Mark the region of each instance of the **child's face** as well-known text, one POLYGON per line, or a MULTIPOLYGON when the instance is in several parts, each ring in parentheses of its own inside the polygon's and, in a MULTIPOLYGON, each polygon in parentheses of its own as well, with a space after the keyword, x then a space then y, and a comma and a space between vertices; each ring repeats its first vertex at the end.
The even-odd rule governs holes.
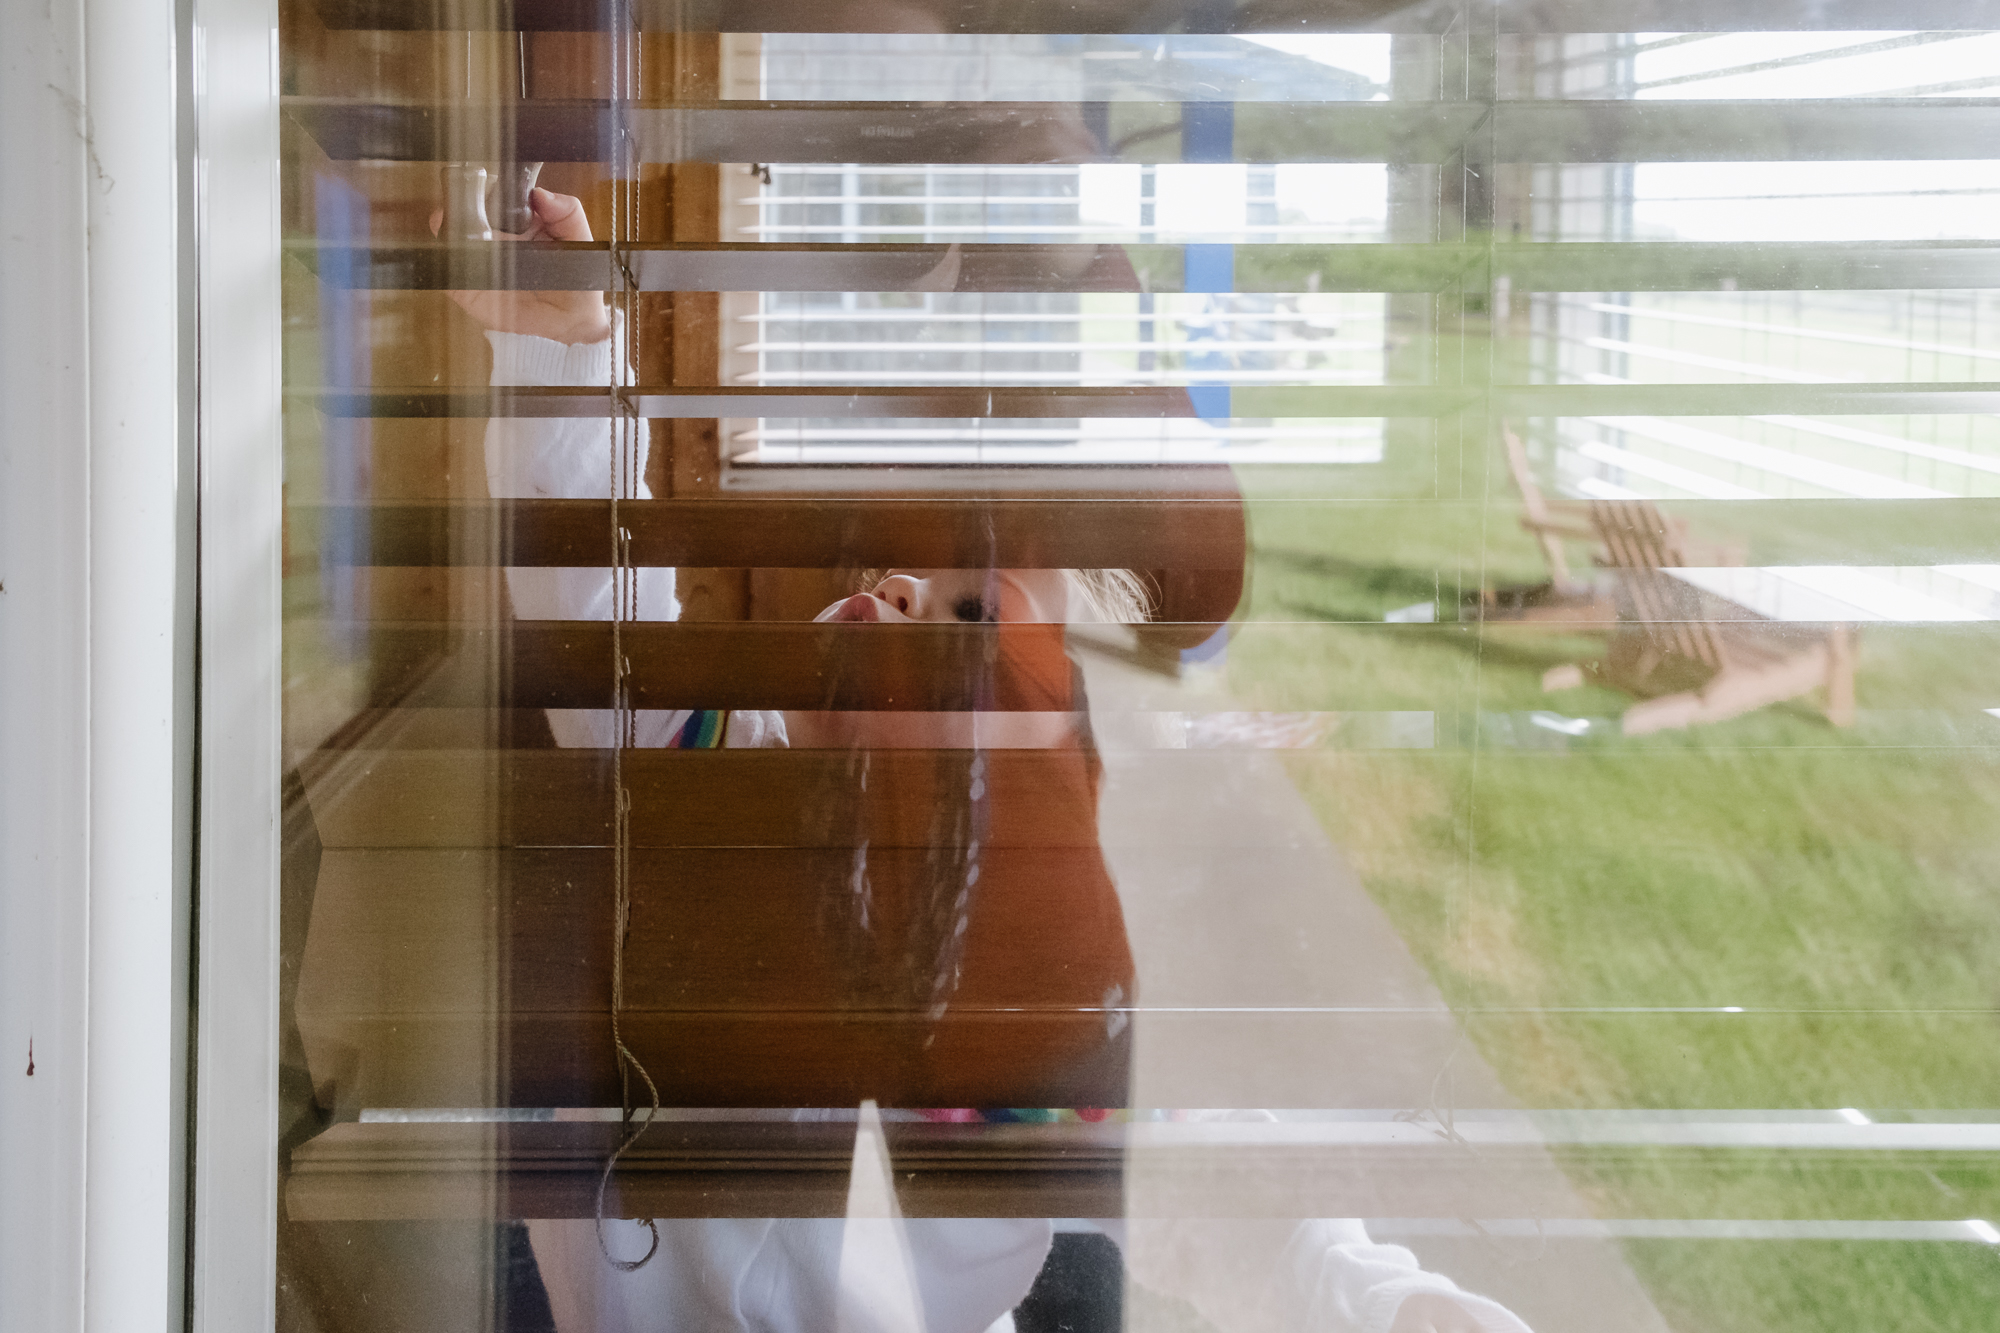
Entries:
POLYGON ((815 618, 818 622, 843 621, 891 623, 930 622, 1062 622, 1066 617, 1066 586, 1060 570, 901 569, 889 571, 873 588, 830 605, 815 618))
MULTIPOLYGON (((1067 580, 1061 570, 913 569, 889 571, 873 588, 828 606, 815 620, 875 623, 957 622, 1064 622, 1067 609, 1067 580)), ((993 712, 793 712, 785 714, 791 745, 796 748, 1047 748, 1074 744, 1073 718, 1067 713, 993 712)))

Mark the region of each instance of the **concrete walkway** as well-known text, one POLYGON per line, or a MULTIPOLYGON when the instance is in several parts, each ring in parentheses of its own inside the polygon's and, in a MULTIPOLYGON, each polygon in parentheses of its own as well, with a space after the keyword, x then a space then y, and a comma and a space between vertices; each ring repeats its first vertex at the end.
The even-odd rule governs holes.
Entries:
MULTIPOLYGON (((1120 892, 1140 973, 1134 1105, 1141 1107, 1414 1112, 1427 1124, 1454 1111, 1517 1107, 1291 783, 1276 753, 1268 750, 1175 750, 1159 712, 1231 710, 1208 672, 1180 682, 1108 652, 1080 651, 1105 768, 1099 829, 1120 892)), ((1540 1333, 1667 1333, 1668 1326, 1636 1280, 1615 1241, 1423 1240, 1408 1243, 1427 1266, 1509 1306, 1540 1333)), ((1507 1168, 1518 1173, 1519 1196, 1548 1216, 1594 1216, 1545 1152, 1536 1150, 1507 1168)), ((1492 1199, 1492 1170, 1482 1163, 1483 1197, 1492 1199)), ((1149 1182, 1132 1178, 1127 1193, 1143 1197, 1149 1182)))

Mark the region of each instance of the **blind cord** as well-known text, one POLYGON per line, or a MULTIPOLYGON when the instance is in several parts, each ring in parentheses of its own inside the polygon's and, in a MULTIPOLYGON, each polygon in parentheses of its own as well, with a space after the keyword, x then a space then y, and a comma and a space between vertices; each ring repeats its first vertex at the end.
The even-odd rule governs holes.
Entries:
MULTIPOLYGON (((636 572, 631 561, 631 533, 623 523, 619 504, 628 491, 636 497, 636 420, 619 397, 619 358, 615 340, 607 387, 612 409, 613 436, 609 462, 613 586, 612 629, 614 740, 612 767, 614 806, 614 895, 610 1027, 621 1083, 620 1141, 603 1167, 595 1197, 594 1226, 600 1253, 613 1268, 626 1273, 644 1267, 659 1250, 660 1236, 656 1219, 645 1219, 650 1245, 637 1260, 622 1260, 611 1253, 605 1237, 605 1197, 618 1163, 653 1123, 662 1107, 657 1085, 623 1038, 624 968, 630 918, 630 820, 632 801, 623 779, 623 751, 636 743, 636 717, 629 694, 630 663, 623 646, 622 629, 627 619, 637 619, 636 572), (649 1097, 644 1116, 635 1120, 630 1077, 636 1072, 649 1097)), ((621 208, 616 201, 611 211, 611 246, 615 257, 624 236, 637 234, 638 166, 628 153, 631 179, 621 208), (630 209, 630 226, 621 227, 621 214, 630 209)), ((632 319, 632 291, 623 262, 615 264, 619 308, 630 338, 639 336, 632 319)), ((614 85, 613 107, 629 99, 631 71, 614 58, 614 80, 623 75, 624 88, 614 85)), ((631 59, 639 59, 640 44, 634 42, 631 59)))

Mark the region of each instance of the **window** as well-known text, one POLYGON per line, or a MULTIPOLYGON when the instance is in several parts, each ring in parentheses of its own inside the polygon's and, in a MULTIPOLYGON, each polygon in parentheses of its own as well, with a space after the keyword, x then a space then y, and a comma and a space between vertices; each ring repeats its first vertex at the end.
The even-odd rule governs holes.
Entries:
POLYGON ((1983 1328, 1996 1297, 1994 773, 2000 336, 1994 39, 1978 7, 1873 5, 1082 6, 956 4, 379 6, 370 0, 296 0, 280 22, 283 434, 282 762, 263 795, 283 815, 276 901, 276 1141, 244 1146, 277 1189, 275 1234, 259 1236, 281 1327, 650 1328, 1592 1330, 1983 1328))

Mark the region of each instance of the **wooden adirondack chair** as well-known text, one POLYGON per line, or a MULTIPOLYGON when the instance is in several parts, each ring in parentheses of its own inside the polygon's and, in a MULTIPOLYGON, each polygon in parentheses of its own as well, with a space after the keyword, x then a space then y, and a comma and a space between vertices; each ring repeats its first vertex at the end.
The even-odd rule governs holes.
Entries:
POLYGON ((1685 523, 1665 517, 1650 500, 1597 500, 1588 504, 1592 525, 1604 548, 1604 563, 1618 574, 1618 623, 1606 656, 1604 676, 1625 688, 1654 695, 1626 710, 1621 727, 1628 736, 1728 719, 1773 704, 1823 689, 1825 715, 1838 727, 1854 721, 1853 630, 1845 624, 1781 624, 1674 577, 1670 570, 1693 563, 1687 552, 1685 523))
POLYGON ((1549 501, 1542 494, 1531 472, 1523 443, 1512 427, 1502 424, 1502 435, 1510 473, 1523 502, 1520 525, 1535 538, 1549 569, 1552 585, 1560 591, 1588 594, 1588 586, 1576 582, 1571 575, 1564 545, 1565 538, 1595 542, 1596 534, 1587 506, 1571 501, 1549 501))
POLYGON ((1586 506, 1570 501, 1546 499, 1534 479, 1522 441, 1510 426, 1503 423, 1501 431, 1510 473, 1522 500, 1521 526, 1533 536, 1543 556, 1550 577, 1542 583, 1485 589, 1467 598, 1468 612, 1483 620, 1557 624, 1567 626, 1609 625, 1615 619, 1610 601, 1590 582, 1574 578, 1564 542, 1574 540, 1595 543, 1596 535, 1586 506))

